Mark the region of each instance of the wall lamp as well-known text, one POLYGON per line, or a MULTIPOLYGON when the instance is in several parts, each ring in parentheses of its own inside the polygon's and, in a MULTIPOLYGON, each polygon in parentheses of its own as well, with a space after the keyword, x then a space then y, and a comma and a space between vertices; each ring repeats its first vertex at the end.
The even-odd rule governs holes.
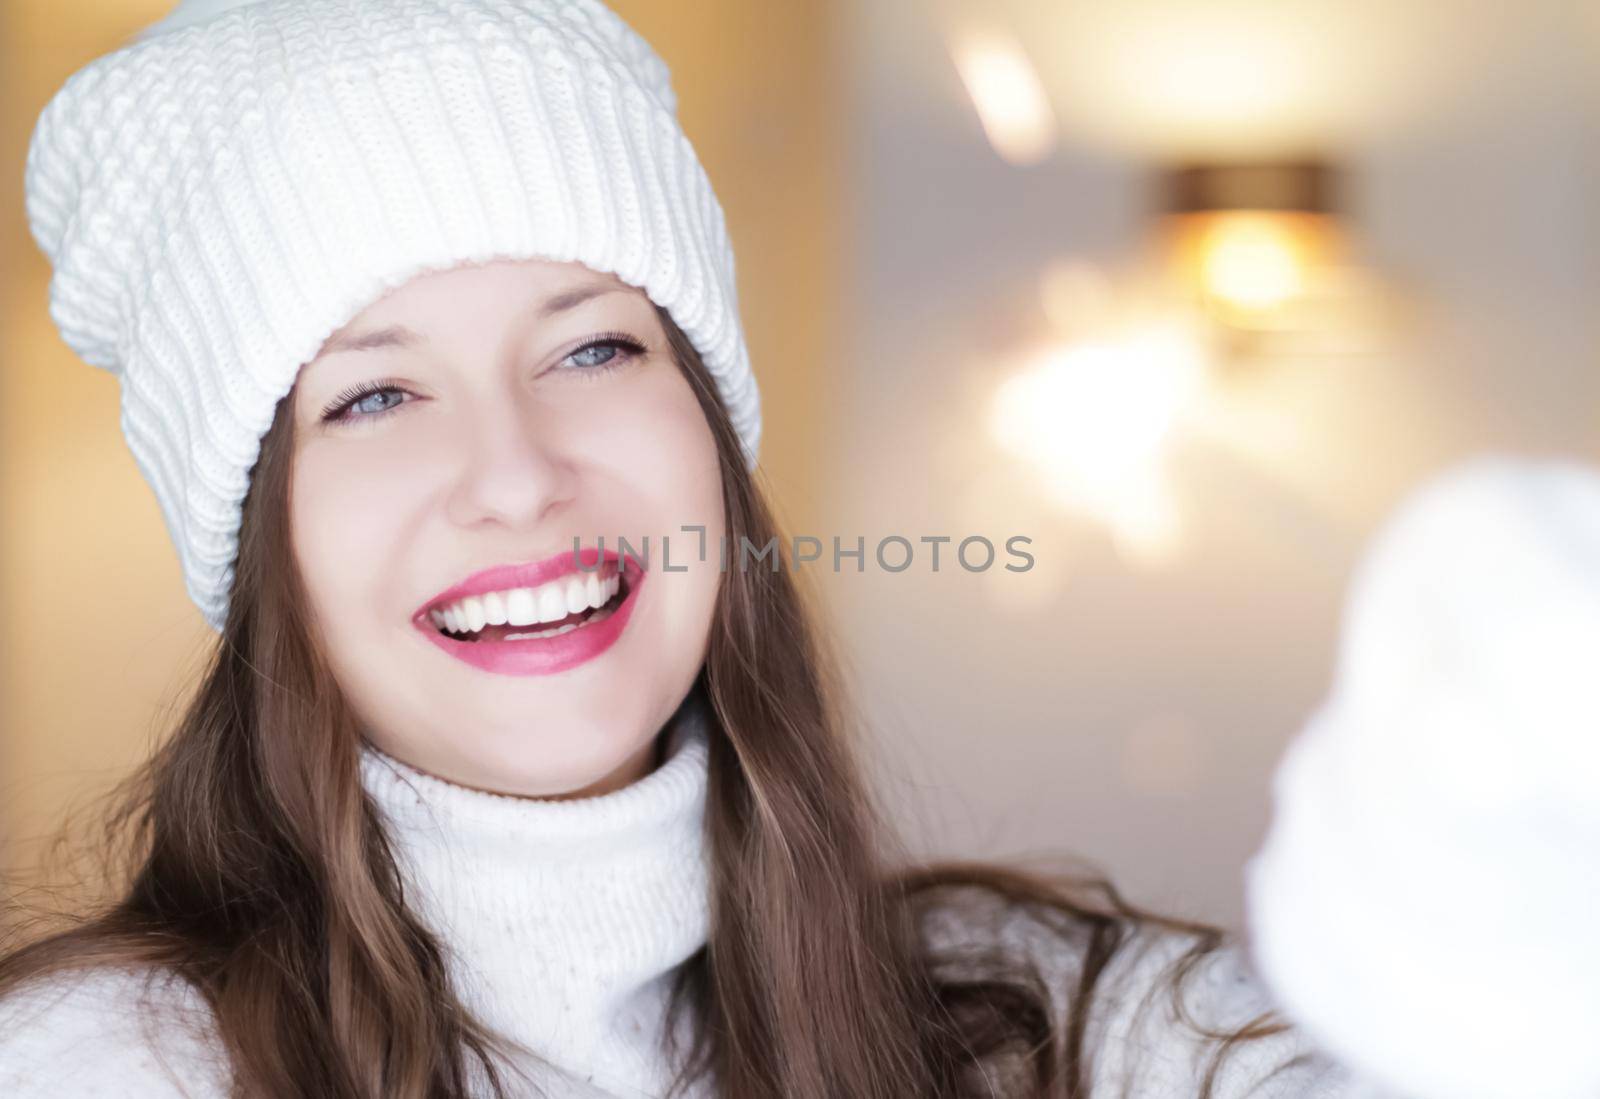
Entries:
POLYGON ((1291 331, 1308 324, 1309 312, 1328 291, 1328 275, 1341 269, 1348 247, 1340 210, 1337 173, 1326 160, 1296 160, 1174 165, 1160 171, 1160 205, 1163 251, 1179 286, 1216 323, 1241 334, 1291 331))

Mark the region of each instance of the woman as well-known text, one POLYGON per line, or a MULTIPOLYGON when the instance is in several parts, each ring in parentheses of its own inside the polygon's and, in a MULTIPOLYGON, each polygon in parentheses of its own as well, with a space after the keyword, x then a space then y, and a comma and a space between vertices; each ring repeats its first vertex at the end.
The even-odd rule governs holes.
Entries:
POLYGON ((186 5, 134 43, 79 72, 46 108, 29 154, 28 201, 34 235, 55 265, 51 312, 80 356, 122 377, 125 431, 177 543, 190 595, 222 636, 197 694, 170 737, 130 785, 117 822, 131 841, 128 886, 115 903, 0 960, 0 1093, 157 1095, 1292 1096, 1344 1094, 1340 1073, 1273 1015, 1237 949, 1214 930, 1133 909, 1102 881, 1049 880, 997 865, 908 866, 867 798, 827 653, 788 574, 743 555, 778 535, 752 474, 761 429, 720 209, 679 127, 664 64, 618 19, 594 0, 266 0, 186 5))

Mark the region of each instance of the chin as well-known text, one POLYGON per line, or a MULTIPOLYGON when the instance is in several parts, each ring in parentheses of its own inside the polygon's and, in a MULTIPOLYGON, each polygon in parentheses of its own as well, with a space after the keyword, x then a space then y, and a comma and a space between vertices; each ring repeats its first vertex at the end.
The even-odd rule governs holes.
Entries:
POLYGON ((645 746, 650 734, 606 730, 580 723, 565 732, 529 736, 526 732, 506 739, 493 750, 472 752, 476 769, 485 780, 474 785, 509 794, 532 797, 556 797, 582 791, 608 778, 645 746))

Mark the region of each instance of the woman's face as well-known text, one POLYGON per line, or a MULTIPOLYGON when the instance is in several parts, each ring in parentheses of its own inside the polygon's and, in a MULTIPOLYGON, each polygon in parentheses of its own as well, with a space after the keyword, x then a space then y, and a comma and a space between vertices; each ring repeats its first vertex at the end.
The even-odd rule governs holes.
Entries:
POLYGON ((294 391, 295 456, 290 505, 292 543, 333 670, 367 735, 380 748, 422 770, 474 788, 541 797, 596 795, 628 784, 653 766, 654 737, 686 694, 703 662, 718 583, 723 514, 718 456, 707 421, 676 362, 652 303, 641 291, 576 263, 502 261, 422 274, 373 303, 333 336, 300 372, 294 391), (573 547, 592 552, 605 539, 599 570, 573 547), (662 568, 662 536, 670 536, 670 568, 662 568), (439 622, 481 633, 443 634, 439 622), (618 560, 619 537, 633 552, 618 560))

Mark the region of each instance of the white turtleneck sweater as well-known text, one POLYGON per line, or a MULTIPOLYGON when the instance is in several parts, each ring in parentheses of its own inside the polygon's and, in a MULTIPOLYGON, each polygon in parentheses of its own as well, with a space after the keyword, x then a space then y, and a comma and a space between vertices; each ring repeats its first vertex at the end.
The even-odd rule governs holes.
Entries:
MULTIPOLYGON (((670 974, 706 942, 709 923, 709 878, 701 827, 706 794, 707 740, 703 712, 691 698, 668 730, 662 763, 642 779, 604 795, 567 800, 517 798, 472 790, 424 774, 368 746, 362 753, 362 781, 383 816, 405 880, 407 902, 440 939, 449 955, 451 977, 463 1002, 485 1025, 535 1051, 548 1065, 521 1065, 547 1096, 640 1098, 662 1096, 673 1074, 658 1052, 670 974)), ((120 1099, 210 1099, 228 1094, 225 1063, 207 1023, 208 1011, 195 990, 172 979, 159 979, 142 1003, 140 973, 98 970, 37 983, 0 1003, 0 1097, 114 1096, 120 1099)), ((536 1093, 513 1077, 518 1095, 536 1093)))
MULTIPOLYGON (((709 917, 708 867, 701 829, 707 786, 707 734, 703 711, 691 704, 678 712, 661 766, 629 786, 603 795, 573 800, 522 799, 472 790, 429 776, 368 747, 362 755, 362 780, 383 815, 405 875, 408 902, 444 943, 458 995, 483 1023, 535 1051, 544 1063, 522 1066, 545 1096, 632 1099, 662 1095, 673 1074, 659 1052, 669 978, 706 940, 709 917)), ((41 981, 0 1002, 0 1097, 115 1096, 121 1099, 219 1099, 228 1093, 226 1065, 202 998, 182 981, 160 976, 146 989, 140 973, 104 969, 41 981)), ((1088 1039, 1097 1052, 1094 1094, 1157 1097, 1193 1095, 1205 1063, 1206 1046, 1175 1027, 1164 1008, 1135 1013, 1135 1003, 1187 941, 1176 935, 1146 934, 1119 952, 1103 982, 1124 992, 1092 1016, 1088 1039)), ((1320 1061, 1266 1079, 1273 1069, 1306 1046, 1293 1031, 1232 1057, 1217 1084, 1216 1099, 1348 1099, 1355 1095, 1320 1061)), ((1242 1022, 1266 1003, 1236 948, 1214 956, 1190 999, 1192 1011, 1213 1023, 1242 1022)), ((1002 937, 1043 962, 1064 1002, 1078 959, 1054 934, 1025 919, 1009 921, 1002 937)), ((926 928, 935 941, 993 940, 987 925, 934 915, 926 928)), ((513 1078, 514 1094, 535 1094, 513 1078)))
POLYGON ((407 901, 451 953, 451 975, 465 1007, 488 1027, 529 1047, 564 1075, 534 1077, 552 1095, 595 1094, 630 1098, 663 1096, 673 1076, 657 1051, 672 972, 706 942, 709 925, 709 867, 701 830, 708 778, 705 714, 691 697, 668 730, 663 763, 640 780, 604 795, 570 800, 516 798, 476 791, 429 776, 370 748, 363 756, 363 783, 382 811, 407 884, 407 901))

